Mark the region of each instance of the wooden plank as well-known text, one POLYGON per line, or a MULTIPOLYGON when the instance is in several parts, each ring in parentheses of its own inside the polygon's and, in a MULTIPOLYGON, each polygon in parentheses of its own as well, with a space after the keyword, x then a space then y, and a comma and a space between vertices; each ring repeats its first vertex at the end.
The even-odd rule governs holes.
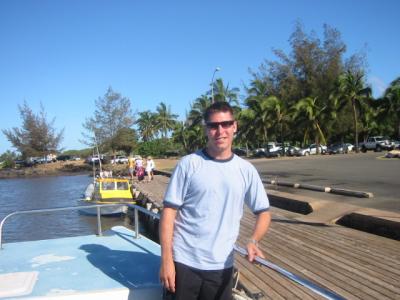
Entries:
POLYGON ((287 233, 284 229, 280 228, 279 233, 285 234, 292 239, 297 238, 294 242, 298 245, 301 244, 313 251, 317 251, 335 260, 338 260, 338 263, 342 262, 352 268, 359 268, 363 273, 367 273, 376 276, 382 275, 386 278, 391 279, 391 284, 397 283, 399 263, 385 261, 383 260, 375 261, 377 260, 369 251, 365 252, 359 251, 356 247, 350 248, 340 247, 339 251, 337 246, 330 245, 325 241, 320 241, 315 238, 302 237, 298 238, 292 235, 287 233))
MULTIPOLYGON (((398 289, 394 290, 392 285, 388 285, 383 281, 374 277, 373 275, 365 275, 357 270, 347 267, 346 264, 339 264, 334 260, 330 260, 325 257, 316 255, 307 251, 303 248, 294 250, 293 245, 289 246, 286 244, 288 250, 283 247, 281 247, 279 252, 286 250, 285 256, 289 257, 301 266, 316 273, 330 281, 335 285, 348 286, 351 291, 363 290, 366 294, 366 295, 359 294, 365 299, 370 296, 373 296, 382 300, 385 296, 389 299, 394 299, 392 298, 398 291, 398 289), (335 269, 335 273, 331 271, 335 269)), ((274 243, 280 244, 284 242, 287 237, 281 238, 279 237, 274 243)), ((302 272, 306 275, 308 272, 302 272)))
POLYGON ((320 247, 313 247, 312 243, 316 241, 314 240, 308 241, 308 242, 297 239, 290 235, 285 235, 284 239, 280 239, 280 235, 275 235, 270 233, 268 241, 269 244, 278 244, 285 242, 294 247, 296 247, 301 250, 302 254, 306 254, 311 257, 319 263, 323 262, 328 263, 331 267, 338 266, 342 268, 339 270, 344 270, 352 273, 356 273, 356 275, 365 280, 369 280, 376 284, 383 286, 386 289, 391 290, 396 293, 400 293, 399 288, 393 285, 398 285, 398 280, 392 279, 387 276, 377 276, 376 270, 371 270, 364 268, 362 264, 352 264, 352 262, 347 259, 337 255, 331 255, 331 253, 322 251, 320 247))
MULTIPOLYGON (((393 277, 396 277, 400 275, 399 265, 399 260, 394 259, 386 253, 385 248, 377 252, 367 248, 358 247, 358 242, 350 246, 344 241, 338 241, 335 235, 329 234, 332 232, 328 231, 323 235, 314 235, 310 232, 306 231, 304 227, 294 227, 290 228, 286 226, 276 226, 271 228, 271 233, 275 230, 293 237, 299 236, 297 242, 303 244, 312 244, 319 248, 324 249, 329 253, 340 256, 345 255, 352 257, 352 261, 369 267, 376 272, 376 268, 381 271, 389 272, 393 273, 393 277)), ((362 241, 359 236, 359 241, 362 241)))
MULTIPOLYGON (((320 286, 331 290, 342 296, 347 299, 372 299, 367 297, 369 296, 364 297, 354 296, 358 294, 353 291, 347 291, 345 282, 341 282, 340 284, 333 282, 331 278, 327 279, 325 277, 329 276, 322 271, 311 268, 306 263, 298 264, 298 261, 292 261, 293 257, 286 252, 288 251, 282 248, 280 249, 275 246, 273 251, 271 247, 267 248, 263 245, 261 247, 262 251, 268 255, 267 259, 285 269, 291 272, 309 280, 315 283, 320 286), (290 257, 291 259, 287 258, 290 257)), ((328 274, 332 271, 328 268, 328 274)))
MULTIPOLYGON (((345 247, 353 246, 353 248, 360 252, 361 251, 368 252, 365 254, 376 260, 378 256, 386 261, 391 261, 391 263, 397 263, 400 261, 398 254, 392 256, 390 250, 388 253, 387 248, 378 246, 381 239, 386 239, 381 237, 376 237, 375 243, 367 243, 364 239, 365 233, 359 232, 358 236, 351 239, 342 238, 343 234, 343 230, 338 233, 337 227, 325 227, 325 232, 319 232, 318 230, 314 230, 313 226, 290 224, 285 223, 273 222, 271 229, 278 228, 282 230, 290 231, 291 236, 292 235, 297 233, 303 237, 308 237, 314 239, 318 238, 320 240, 332 245, 339 246, 341 245, 345 247), (285 225, 282 227, 278 226, 285 225)), ((392 241, 394 245, 398 245, 397 250, 398 252, 400 249, 400 243, 396 241, 392 241)), ((353 229, 346 229, 350 231, 353 229)))
POLYGON ((271 289, 285 299, 319 299, 317 295, 313 293, 309 290, 302 287, 291 281, 274 271, 266 268, 261 269, 255 265, 250 264, 244 258, 240 257, 235 258, 236 263, 240 266, 243 273, 253 281, 256 282, 258 287, 267 293, 272 292, 268 289, 271 289))
MULTIPOLYGON (((356 290, 352 293, 358 293, 357 289, 362 288, 364 287, 361 283, 356 280, 352 279, 352 274, 351 269, 347 268, 348 270, 338 269, 335 261, 331 261, 327 267, 321 263, 321 260, 316 262, 318 269, 314 269, 315 272, 320 274, 322 278, 324 274, 329 274, 333 267, 336 271, 334 274, 337 280, 341 281, 335 284, 343 285, 343 284, 355 287, 356 290), (322 269, 322 273, 318 271, 322 269), (344 272, 345 276, 342 274, 344 272)), ((380 298, 387 296, 391 297, 395 294, 385 289, 390 288, 392 287, 387 284, 383 290, 378 286, 379 291, 378 292, 373 289, 369 287, 363 288, 368 290, 369 294, 365 294, 359 293, 365 299, 371 295, 380 298)), ((290 257, 297 257, 296 262, 300 263, 300 269, 306 266, 311 261, 316 261, 307 256, 308 262, 303 260, 301 256, 298 256, 296 252, 289 249, 280 248, 279 251, 286 251, 285 256, 290 257)), ((276 240, 274 244, 278 245, 287 240, 285 240, 289 236, 285 236, 286 237, 276 240)), ((376 281, 371 275, 367 279, 376 281)), ((302 247, 301 252, 305 251, 302 247)), ((383 283, 379 281, 374 283, 383 283)), ((250 235, 250 229, 248 233, 250 235)), ((357 275, 362 275, 361 273, 357 275)), ((370 285, 373 286, 373 284, 370 285)))

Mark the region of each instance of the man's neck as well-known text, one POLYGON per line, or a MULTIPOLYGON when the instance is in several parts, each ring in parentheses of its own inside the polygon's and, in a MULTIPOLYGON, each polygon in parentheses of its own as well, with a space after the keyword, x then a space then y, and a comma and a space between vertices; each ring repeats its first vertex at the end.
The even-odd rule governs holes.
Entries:
POLYGON ((226 150, 222 151, 216 151, 211 148, 207 146, 206 149, 207 154, 214 159, 220 160, 224 160, 229 159, 231 158, 233 153, 232 152, 230 148, 226 150))

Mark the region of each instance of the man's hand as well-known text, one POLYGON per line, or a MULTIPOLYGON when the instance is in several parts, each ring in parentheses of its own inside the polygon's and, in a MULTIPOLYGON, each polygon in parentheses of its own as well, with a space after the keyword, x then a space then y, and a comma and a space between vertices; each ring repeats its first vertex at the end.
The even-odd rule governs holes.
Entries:
POLYGON ((247 245, 248 259, 249 262, 253 262, 256 256, 258 256, 262 258, 265 258, 262 252, 255 243, 251 242, 250 241, 247 245))
POLYGON ((173 293, 175 292, 175 266, 173 260, 168 259, 165 263, 164 260, 161 265, 160 272, 160 280, 164 287, 168 290, 173 293))

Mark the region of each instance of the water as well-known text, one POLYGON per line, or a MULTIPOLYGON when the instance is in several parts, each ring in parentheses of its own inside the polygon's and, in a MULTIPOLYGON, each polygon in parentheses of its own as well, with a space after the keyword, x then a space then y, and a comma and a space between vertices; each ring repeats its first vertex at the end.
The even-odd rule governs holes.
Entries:
MULTIPOLYGON (((80 198, 86 187, 92 178, 86 175, 80 175, 76 176, 63 176, 0 180, 0 221, 8 214, 15 211, 62 207, 73 206, 77 206, 80 198)), ((81 214, 77 209, 73 211, 66 211, 34 214, 16 215, 7 220, 3 229, 3 243, 21 241, 47 239, 51 238, 82 235, 95 233, 97 229, 97 221, 95 216, 89 216, 81 214)), ((116 225, 123 225, 128 226, 129 220, 124 216, 119 217, 102 217, 102 228, 104 230, 116 225)))

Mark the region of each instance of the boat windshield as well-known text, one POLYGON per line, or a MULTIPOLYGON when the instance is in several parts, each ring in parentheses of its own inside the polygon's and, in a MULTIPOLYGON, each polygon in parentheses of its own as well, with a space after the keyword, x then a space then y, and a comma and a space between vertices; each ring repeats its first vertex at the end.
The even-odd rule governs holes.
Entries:
POLYGON ((129 189, 128 182, 116 182, 117 184, 117 190, 127 190, 129 189))
POLYGON ((115 188, 115 183, 113 182, 103 182, 102 185, 102 189, 105 190, 114 190, 115 188))

